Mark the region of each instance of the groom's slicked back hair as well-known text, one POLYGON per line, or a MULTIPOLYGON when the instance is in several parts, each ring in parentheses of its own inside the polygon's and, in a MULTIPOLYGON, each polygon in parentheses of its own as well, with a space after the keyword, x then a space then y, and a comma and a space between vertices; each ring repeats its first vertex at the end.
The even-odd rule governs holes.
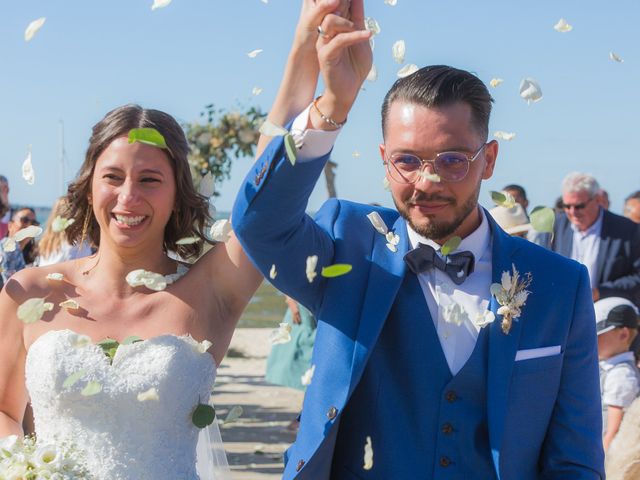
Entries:
POLYGON ((468 103, 471 108, 473 126, 485 140, 488 135, 488 126, 493 100, 486 86, 478 77, 467 71, 443 65, 426 66, 412 74, 396 81, 385 97, 382 107, 382 125, 383 137, 386 132, 386 125, 389 108, 394 102, 399 101, 431 108, 443 107, 460 102, 468 103))

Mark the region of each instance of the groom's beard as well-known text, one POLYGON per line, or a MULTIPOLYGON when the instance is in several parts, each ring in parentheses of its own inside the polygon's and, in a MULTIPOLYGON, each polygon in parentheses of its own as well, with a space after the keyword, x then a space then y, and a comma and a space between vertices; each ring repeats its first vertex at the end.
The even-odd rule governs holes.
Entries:
POLYGON ((455 232, 469 215, 477 208, 480 189, 480 183, 477 188, 459 207, 458 202, 455 198, 436 194, 432 195, 425 194, 421 192, 415 192, 413 196, 409 201, 402 203, 393 198, 397 210, 415 232, 424 237, 435 241, 449 237, 455 232), (427 201, 442 201, 450 203, 454 210, 454 217, 451 221, 442 220, 438 220, 436 216, 427 217, 429 222, 418 225, 410 218, 409 208, 416 203, 427 201))

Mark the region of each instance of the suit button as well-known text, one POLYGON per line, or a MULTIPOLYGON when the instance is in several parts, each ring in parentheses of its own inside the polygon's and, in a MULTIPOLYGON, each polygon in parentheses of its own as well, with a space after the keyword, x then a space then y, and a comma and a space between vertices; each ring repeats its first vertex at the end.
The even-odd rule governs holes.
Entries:
POLYGON ((453 432, 454 430, 453 426, 449 423, 445 423, 442 427, 442 429, 441 429, 444 434, 449 434, 453 432))
POLYGON ((454 391, 448 391, 445 397, 447 401, 451 403, 455 402, 458 398, 456 392, 454 391))
POLYGON ((328 410, 327 415, 327 416, 329 420, 333 420, 336 418, 338 411, 336 407, 334 406, 333 406, 328 410))
POLYGON ((447 468, 451 463, 450 459, 448 457, 444 456, 440 458, 439 462, 440 466, 447 468))
POLYGON ((296 471, 298 472, 302 469, 305 464, 305 461, 303 460, 299 460, 296 467, 296 471))

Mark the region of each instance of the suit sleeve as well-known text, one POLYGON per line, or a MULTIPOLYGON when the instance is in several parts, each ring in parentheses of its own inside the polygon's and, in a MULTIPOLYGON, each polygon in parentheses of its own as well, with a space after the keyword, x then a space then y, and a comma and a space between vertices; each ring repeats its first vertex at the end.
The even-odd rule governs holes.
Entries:
POLYGON ((587 269, 581 266, 581 274, 565 349, 560 388, 541 454, 541 479, 550 480, 591 479, 604 479, 604 457, 602 439, 602 413, 601 408, 595 318, 587 269))
POLYGON ((601 298, 616 296, 627 298, 632 301, 637 305, 640 305, 640 225, 634 228, 632 237, 626 246, 627 254, 629 261, 628 273, 610 281, 604 282, 598 286, 601 298))
POLYGON ((232 224, 235 233, 248 256, 256 266, 275 287, 296 300, 313 312, 317 312, 321 303, 325 280, 319 275, 322 267, 331 264, 334 254, 334 246, 331 229, 339 210, 339 203, 335 201, 329 202, 318 214, 320 225, 305 213, 309 198, 330 154, 293 165, 286 158, 282 137, 276 137, 270 144, 249 172, 236 199, 232 213, 232 224), (316 277, 310 280, 306 273, 307 258, 311 256, 317 256, 316 277), (275 268, 275 278, 271 274, 275 268))

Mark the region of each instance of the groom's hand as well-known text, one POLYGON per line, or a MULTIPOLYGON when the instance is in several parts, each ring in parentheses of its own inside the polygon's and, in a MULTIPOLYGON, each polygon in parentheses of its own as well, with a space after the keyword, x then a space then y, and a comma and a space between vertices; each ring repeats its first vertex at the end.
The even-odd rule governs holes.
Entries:
MULTIPOLYGON (((350 20, 332 13, 325 16, 320 26, 320 34, 316 46, 318 53, 318 58, 325 89, 324 93, 318 103, 318 109, 324 116, 332 119, 337 123, 344 122, 356 98, 362 84, 371 70, 372 60, 372 53, 368 40, 372 34, 365 29, 363 0, 351 0, 350 20)), ((329 130, 336 128, 323 119, 316 110, 312 109, 310 119, 313 128, 329 130)))

